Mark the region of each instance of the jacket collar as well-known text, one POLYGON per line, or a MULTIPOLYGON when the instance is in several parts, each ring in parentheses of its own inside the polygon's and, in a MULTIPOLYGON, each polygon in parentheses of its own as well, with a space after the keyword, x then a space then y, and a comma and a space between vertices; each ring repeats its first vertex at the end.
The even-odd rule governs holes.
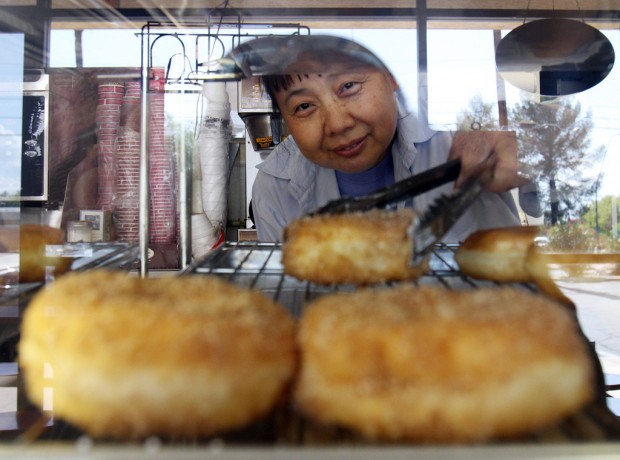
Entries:
POLYGON ((261 163, 256 167, 261 171, 282 180, 288 181, 288 188, 291 194, 298 202, 303 213, 312 211, 328 201, 339 197, 339 192, 335 174, 333 170, 323 168, 310 161, 302 154, 293 138, 289 136, 261 163))

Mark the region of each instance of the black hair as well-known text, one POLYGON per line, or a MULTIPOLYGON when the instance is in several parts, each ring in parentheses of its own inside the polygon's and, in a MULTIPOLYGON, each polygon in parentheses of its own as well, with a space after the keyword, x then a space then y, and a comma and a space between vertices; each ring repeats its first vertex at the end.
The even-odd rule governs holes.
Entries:
POLYGON ((278 91, 283 90, 287 90, 294 82, 296 78, 299 82, 304 78, 308 78, 309 74, 280 74, 276 75, 266 75, 261 77, 261 81, 265 90, 271 99, 274 111, 280 111, 275 96, 278 91))
MULTIPOLYGON (((384 71, 389 72, 381 62, 376 63, 370 62, 357 56, 352 56, 333 50, 321 50, 321 57, 317 56, 312 53, 308 53, 304 56, 299 57, 299 62, 318 62, 323 69, 326 63, 332 62, 350 66, 352 68, 362 66, 384 71)), ((291 73, 265 75, 261 77, 262 85, 272 101, 272 105, 275 111, 280 111, 275 96, 278 91, 283 90, 287 90, 296 80, 301 82, 303 78, 309 78, 309 73, 303 72, 297 72, 291 68, 291 73)), ((321 76, 320 69, 316 73, 321 76)))

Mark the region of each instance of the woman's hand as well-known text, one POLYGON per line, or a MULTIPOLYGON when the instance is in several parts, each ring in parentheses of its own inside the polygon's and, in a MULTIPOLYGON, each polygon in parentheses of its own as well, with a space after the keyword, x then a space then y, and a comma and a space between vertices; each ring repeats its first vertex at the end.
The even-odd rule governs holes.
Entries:
POLYGON ((461 172, 456 183, 457 187, 466 181, 473 173, 478 171, 483 162, 488 162, 488 171, 481 176, 480 180, 484 188, 492 192, 500 193, 522 185, 528 182, 527 178, 520 176, 518 172, 517 147, 516 133, 509 131, 460 131, 455 133, 449 155, 449 159, 461 158, 461 172))

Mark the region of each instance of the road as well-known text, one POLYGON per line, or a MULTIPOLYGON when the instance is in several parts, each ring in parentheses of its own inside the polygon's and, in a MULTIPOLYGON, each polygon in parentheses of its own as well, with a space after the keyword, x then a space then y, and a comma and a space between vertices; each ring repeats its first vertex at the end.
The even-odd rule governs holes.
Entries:
MULTIPOLYGON (((608 382, 620 383, 620 277, 583 280, 565 280, 557 281, 558 286, 562 289, 563 293, 573 301, 577 308, 577 314, 583 331, 588 338, 595 343, 595 347, 608 382)), ((616 414, 620 415, 620 390, 609 393, 615 398, 610 403, 610 407, 616 414)))

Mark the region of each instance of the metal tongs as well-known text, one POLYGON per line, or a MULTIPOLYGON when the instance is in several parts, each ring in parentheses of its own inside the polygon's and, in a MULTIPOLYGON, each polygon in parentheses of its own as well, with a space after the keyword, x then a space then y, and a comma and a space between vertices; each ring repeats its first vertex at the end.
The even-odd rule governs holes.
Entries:
POLYGON ((478 197, 482 191, 480 180, 483 175, 490 172, 489 167, 495 156, 493 150, 486 158, 479 163, 464 183, 450 193, 439 196, 420 217, 415 217, 409 231, 414 243, 412 258, 412 264, 417 264, 428 255, 436 244, 440 242, 461 216, 467 211, 470 206, 478 197))
MULTIPOLYGON (((479 164, 477 168, 462 185, 455 189, 450 193, 439 196, 420 217, 415 217, 409 229, 409 233, 414 242, 414 248, 411 260, 413 264, 417 264, 426 257, 435 245, 440 241, 475 200, 482 190, 479 180, 483 173, 488 170, 488 165, 494 154, 492 153, 479 164)), ((358 197, 347 197, 331 201, 311 215, 331 214, 369 210, 373 208, 383 207, 423 193, 454 180, 458 177, 461 169, 461 162, 457 159, 448 162, 419 174, 398 182, 375 193, 358 197)))
POLYGON ((413 240, 412 264, 416 265, 426 258, 436 244, 440 242, 443 238, 479 195, 482 189, 477 176, 469 179, 461 186, 449 194, 444 194, 438 197, 429 207, 425 213, 418 217, 416 216, 412 224, 409 228, 409 233, 413 240))
POLYGON ((452 181, 456 180, 460 172, 461 166, 460 159, 450 161, 421 173, 397 182, 374 193, 356 197, 345 197, 331 201, 310 215, 327 214, 335 214, 348 212, 367 211, 373 208, 380 208, 421 194, 452 181))

